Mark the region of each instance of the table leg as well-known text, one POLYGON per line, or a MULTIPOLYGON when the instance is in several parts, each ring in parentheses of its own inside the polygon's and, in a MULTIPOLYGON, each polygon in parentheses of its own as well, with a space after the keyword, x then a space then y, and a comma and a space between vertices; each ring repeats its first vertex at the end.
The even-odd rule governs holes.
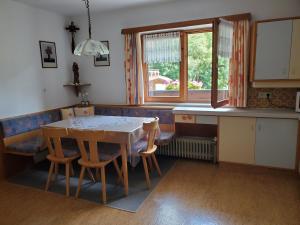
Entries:
POLYGON ((122 160, 122 168, 124 180, 124 184, 125 194, 127 197, 128 193, 128 174, 127 161, 127 157, 126 144, 121 144, 121 148, 122 160))

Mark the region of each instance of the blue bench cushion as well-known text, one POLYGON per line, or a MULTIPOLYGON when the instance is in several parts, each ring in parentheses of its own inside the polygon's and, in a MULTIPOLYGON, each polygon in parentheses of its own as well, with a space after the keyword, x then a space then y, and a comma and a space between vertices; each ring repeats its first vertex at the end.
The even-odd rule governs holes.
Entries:
POLYGON ((160 119, 160 123, 163 124, 173 124, 175 123, 174 118, 174 116, 171 109, 149 109, 145 108, 127 107, 106 107, 96 106, 95 111, 96 115, 118 116, 141 117, 157 117, 160 119))
POLYGON ((45 148, 44 140, 43 137, 39 136, 31 138, 30 139, 14 143, 7 146, 7 148, 16 152, 31 154, 35 154, 36 153, 44 150, 45 148))
POLYGON ((165 145, 169 143, 173 138, 175 134, 174 132, 167 132, 161 131, 158 138, 157 137, 155 143, 158 145, 165 145))
POLYGON ((0 120, 1 125, 3 130, 4 137, 8 137, 20 134, 34 130, 38 129, 43 125, 58 121, 60 120, 60 111, 58 110, 51 110, 53 111, 49 111, 35 114, 31 115, 27 115, 11 118, 0 120))

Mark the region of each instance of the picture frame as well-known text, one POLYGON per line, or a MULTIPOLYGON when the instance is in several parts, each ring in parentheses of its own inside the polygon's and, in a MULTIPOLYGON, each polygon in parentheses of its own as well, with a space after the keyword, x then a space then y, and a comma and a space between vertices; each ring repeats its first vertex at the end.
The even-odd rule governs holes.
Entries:
MULTIPOLYGON (((106 66, 110 66, 110 54, 108 54, 104 55, 94 56, 94 66, 97 67, 106 66)), ((105 46, 109 49, 109 41, 101 41, 105 46)))
POLYGON ((55 42, 43 41, 39 41, 40 51, 41 58, 42 68, 56 68, 58 67, 57 62, 56 46, 55 42))

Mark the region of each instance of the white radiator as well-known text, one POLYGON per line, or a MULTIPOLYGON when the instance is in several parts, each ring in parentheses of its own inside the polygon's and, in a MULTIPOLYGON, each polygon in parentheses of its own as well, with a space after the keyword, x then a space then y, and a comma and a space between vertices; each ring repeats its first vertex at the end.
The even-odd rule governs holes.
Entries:
POLYGON ((159 155, 171 156, 185 158, 194 159, 198 159, 212 161, 216 164, 216 139, 212 138, 188 137, 177 137, 171 142, 167 145, 161 146, 159 146, 157 153, 159 155))

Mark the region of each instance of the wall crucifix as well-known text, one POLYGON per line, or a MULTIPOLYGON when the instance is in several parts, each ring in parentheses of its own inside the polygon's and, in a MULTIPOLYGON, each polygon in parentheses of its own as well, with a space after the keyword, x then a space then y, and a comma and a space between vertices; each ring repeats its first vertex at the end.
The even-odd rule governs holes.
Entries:
POLYGON ((67 27, 66 26, 66 30, 67 30, 71 33, 72 37, 72 44, 71 42, 72 53, 74 53, 75 47, 75 35, 76 31, 81 30, 79 29, 81 28, 77 27, 76 26, 73 21, 72 21, 70 25, 67 27))

